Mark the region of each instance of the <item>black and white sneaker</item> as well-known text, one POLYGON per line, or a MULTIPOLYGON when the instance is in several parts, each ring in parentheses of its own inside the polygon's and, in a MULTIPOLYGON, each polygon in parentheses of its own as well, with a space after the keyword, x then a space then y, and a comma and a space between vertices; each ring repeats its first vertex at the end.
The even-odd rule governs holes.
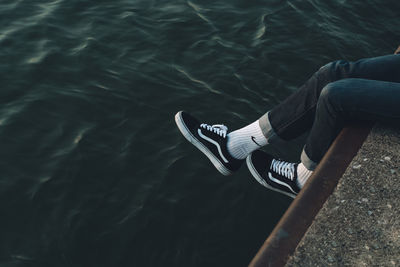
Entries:
POLYGON ((269 189, 273 190, 294 198, 299 193, 300 189, 297 184, 297 163, 291 163, 273 158, 272 156, 260 150, 256 150, 246 158, 247 165, 251 173, 258 182, 269 189))
POLYGON ((221 174, 225 175, 229 175, 238 170, 243 162, 245 160, 239 160, 232 157, 227 150, 227 132, 228 128, 224 125, 209 125, 204 123, 200 123, 197 119, 184 111, 180 111, 175 116, 176 123, 179 129, 185 138, 194 145, 207 156, 221 174))

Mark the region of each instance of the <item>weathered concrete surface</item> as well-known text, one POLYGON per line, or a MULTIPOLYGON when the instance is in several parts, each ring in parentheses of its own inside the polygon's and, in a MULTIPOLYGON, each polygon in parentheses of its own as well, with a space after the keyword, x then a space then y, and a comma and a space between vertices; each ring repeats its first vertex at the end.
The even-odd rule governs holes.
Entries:
POLYGON ((400 266, 400 129, 379 126, 374 128, 341 179, 335 191, 328 199, 303 238, 292 257, 291 257, 285 266, 400 266))

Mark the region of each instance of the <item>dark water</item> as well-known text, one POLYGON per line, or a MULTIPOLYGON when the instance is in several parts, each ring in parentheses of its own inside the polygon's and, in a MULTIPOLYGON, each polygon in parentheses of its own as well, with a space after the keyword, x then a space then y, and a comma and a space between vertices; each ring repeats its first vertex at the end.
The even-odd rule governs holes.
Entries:
MULTIPOLYGON (((308 0, 282 1, 271 0, 259 1, 171 1, 141 0, 95 1, 1 0, 0 8, 0 267, 27 266, 246 266, 291 202, 289 198, 265 190, 255 182, 245 168, 232 177, 223 177, 209 164, 207 159, 185 141, 176 128, 173 118, 175 112, 182 109, 189 110, 206 122, 223 123, 234 129, 254 120, 286 97, 323 64, 338 58, 353 59, 391 53, 400 42, 399 0, 337 1, 308 0)), ((272 149, 292 157, 299 150, 272 149)))

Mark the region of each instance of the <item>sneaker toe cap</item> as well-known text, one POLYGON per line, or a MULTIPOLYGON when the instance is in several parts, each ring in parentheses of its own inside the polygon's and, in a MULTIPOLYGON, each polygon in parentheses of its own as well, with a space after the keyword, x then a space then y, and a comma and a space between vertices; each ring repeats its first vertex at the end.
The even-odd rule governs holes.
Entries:
POLYGON ((185 125, 190 129, 199 127, 199 121, 194 117, 188 113, 184 111, 181 111, 177 113, 177 114, 185 125))
POLYGON ((255 150, 251 155, 251 161, 253 165, 259 173, 265 173, 268 169, 271 163, 272 158, 273 157, 268 154, 260 150, 255 150))

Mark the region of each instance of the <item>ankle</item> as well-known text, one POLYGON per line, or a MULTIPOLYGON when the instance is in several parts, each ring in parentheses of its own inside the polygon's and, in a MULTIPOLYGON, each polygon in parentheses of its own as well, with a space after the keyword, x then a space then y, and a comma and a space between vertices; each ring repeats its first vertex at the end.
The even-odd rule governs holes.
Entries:
POLYGON ((228 134, 227 147, 228 152, 235 158, 239 159, 243 159, 247 157, 250 153, 259 148, 267 144, 267 140, 262 131, 259 124, 258 120, 242 128, 232 132, 228 134))
POLYGON ((306 168, 303 163, 299 163, 297 167, 297 180, 296 182, 299 188, 302 188, 310 176, 312 175, 313 171, 306 168))

